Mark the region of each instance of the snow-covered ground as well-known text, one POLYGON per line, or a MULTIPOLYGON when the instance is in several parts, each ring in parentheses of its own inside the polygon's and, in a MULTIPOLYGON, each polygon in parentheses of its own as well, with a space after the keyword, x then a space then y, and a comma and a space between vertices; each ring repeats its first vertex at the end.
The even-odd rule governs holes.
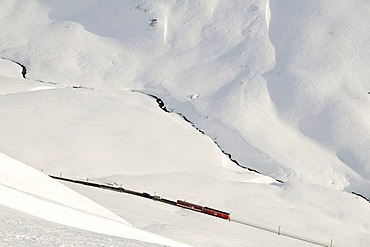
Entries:
MULTIPOLYGON (((46 220, 78 228, 95 232, 153 243, 168 245, 181 245, 181 244, 132 227, 128 222, 101 206, 62 185, 46 175, 30 167, 16 161, 4 155, 0 154, 0 160, 1 164, 0 169, 0 191, 1 195, 0 200, 0 204, 38 217, 46 220)), ((1 240, 5 242, 10 232, 6 231, 1 234, 5 239, 1 240)), ((9 214, 7 214, 2 222, 6 223, 9 219, 9 214)), ((33 234, 33 227, 29 226, 30 230, 29 234, 33 234)), ((22 226, 27 223, 20 220, 22 226)), ((52 238, 55 242, 55 237, 46 236, 52 238)), ((2 231, 6 230, 5 226, 2 231)))
POLYGON ((135 240, 127 239, 106 235, 99 234, 95 232, 86 231, 70 227, 49 222, 20 212, 0 205, 0 230, 1 246, 6 247, 21 247, 25 246, 32 247, 38 247, 63 246, 67 247, 78 246, 87 246, 91 247, 96 246, 118 246, 131 247, 162 246, 160 245, 152 244, 135 240))
MULTIPOLYGON (((233 218, 273 228, 279 227, 288 232, 326 243, 334 238, 334 246, 370 246, 370 204, 363 199, 350 193, 355 192, 370 198, 370 140, 370 101, 368 76, 370 27, 370 3, 365 1, 243 0, 124 0, 120 1, 78 0, 59 1, 31 0, 3 0, 0 9, 1 36, 0 41, 0 192, 1 215, 8 219, 15 209, 52 222, 86 230, 125 238, 121 244, 114 242, 116 238, 105 236, 110 244, 122 246, 130 239, 143 241, 126 243, 141 246, 146 242, 177 246, 181 243, 197 246, 312 246, 305 243, 248 227, 131 196, 54 181, 45 174, 103 182, 115 182, 131 189, 157 194, 170 199, 182 199, 232 212, 233 218), (162 110, 151 95, 162 99, 169 113, 162 110), (261 174, 240 167, 258 170, 261 174)), ((27 231, 37 234, 40 228, 31 229, 35 218, 18 213, 13 217, 30 225, 27 231)), ((5 240, 17 225, 0 225, 0 244, 5 240)), ((46 232, 47 238, 56 241, 52 232, 46 232)), ((67 228, 76 235, 88 234, 67 228)), ((26 234, 22 241, 28 241, 31 236, 26 234)), ((25 245, 29 242, 5 243, 25 245)), ((41 222, 46 227, 54 223, 41 222)), ((62 240, 65 245, 74 243, 62 240)))

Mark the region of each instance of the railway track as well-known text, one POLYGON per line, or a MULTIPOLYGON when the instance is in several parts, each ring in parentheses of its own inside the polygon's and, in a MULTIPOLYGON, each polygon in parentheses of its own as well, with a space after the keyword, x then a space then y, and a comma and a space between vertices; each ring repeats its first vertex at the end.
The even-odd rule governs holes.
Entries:
POLYGON ((175 201, 164 198, 157 195, 152 195, 146 192, 140 192, 131 190, 121 187, 110 185, 90 182, 86 181, 71 179, 50 175, 51 178, 63 181, 94 187, 102 189, 111 190, 117 192, 129 194, 160 202, 171 205, 209 215, 223 219, 230 220, 230 213, 207 207, 195 204, 180 200, 175 201))
POLYGON ((241 220, 232 218, 229 212, 222 211, 217 209, 211 208, 188 202, 180 200, 175 201, 163 198, 157 195, 152 195, 146 192, 140 192, 127 189, 122 187, 111 185, 97 183, 86 181, 65 178, 58 176, 48 175, 53 179, 94 187, 114 191, 116 192, 129 194, 156 201, 174 206, 201 213, 216 217, 225 220, 251 227, 261 230, 287 237, 291 238, 318 246, 327 247, 334 247, 332 239, 328 244, 300 236, 285 232, 281 232, 281 227, 275 229, 259 225, 241 220))

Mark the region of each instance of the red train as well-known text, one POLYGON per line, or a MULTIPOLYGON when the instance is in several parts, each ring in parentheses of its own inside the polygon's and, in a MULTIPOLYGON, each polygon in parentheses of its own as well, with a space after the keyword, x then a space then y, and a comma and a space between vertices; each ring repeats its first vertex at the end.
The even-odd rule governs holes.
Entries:
POLYGON ((180 207, 186 208, 192 210, 200 212, 217 217, 228 220, 230 220, 230 213, 225 212, 215 209, 207 207, 205 207, 195 204, 180 200, 177 200, 176 205, 180 207))

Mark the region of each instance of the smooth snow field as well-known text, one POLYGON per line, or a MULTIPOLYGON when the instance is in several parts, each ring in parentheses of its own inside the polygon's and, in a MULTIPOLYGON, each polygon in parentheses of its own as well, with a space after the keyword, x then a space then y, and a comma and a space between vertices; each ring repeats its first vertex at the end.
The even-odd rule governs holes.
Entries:
POLYGON ((284 247, 307 246, 369 247, 370 243, 370 85, 368 67, 370 63, 370 2, 362 0, 270 0, 106 0, 0 0, 0 246, 264 246, 284 247), (173 200, 182 200, 232 213, 229 221, 132 195, 53 180, 49 175, 113 185, 173 200), (298 236, 301 240, 274 233, 275 231, 298 236))

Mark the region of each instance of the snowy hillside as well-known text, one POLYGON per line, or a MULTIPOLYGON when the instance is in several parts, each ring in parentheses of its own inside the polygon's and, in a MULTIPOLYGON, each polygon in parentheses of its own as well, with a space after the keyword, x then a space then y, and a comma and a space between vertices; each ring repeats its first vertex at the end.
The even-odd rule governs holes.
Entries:
MULTIPOLYGON (((0 154, 0 182, 0 204, 38 217, 50 221, 95 232, 153 243, 168 245, 180 245, 180 244, 141 230, 134 228, 127 222, 113 213, 62 185, 56 182, 48 176, 10 158, 0 154)), ((10 240, 10 244, 14 243, 13 236, 7 236, 14 232, 1 226, 2 234, 5 238, 0 242, 6 244, 10 240)), ((5 223, 10 220, 8 224, 12 227, 17 227, 18 219, 11 220, 8 214, 0 214, 0 222, 5 223)), ((25 227, 24 220, 19 220, 21 227, 25 227)), ((31 235, 32 231, 33 226, 28 226, 31 235)))
MULTIPOLYGON (((167 198, 182 199, 232 212, 233 217, 275 228, 282 225, 287 231, 325 242, 334 239, 335 246, 368 246, 370 242, 370 204, 351 192, 370 198, 370 142, 368 137, 370 133, 370 83, 367 78, 370 31, 370 3, 366 1, 242 0, 122 0, 118 1, 82 0, 28 1, 2 0, 0 11, 1 34, 0 43, 0 161, 1 204, 50 221, 86 230, 153 243, 176 245, 180 242, 197 246, 297 246, 297 242, 234 223, 223 222, 190 212, 129 197, 54 181, 44 175, 50 174, 107 183, 114 182, 139 191, 155 192, 167 198), (105 222, 94 228, 73 220, 84 216, 88 222, 105 222), (45 214, 35 207, 23 207, 39 203, 54 213, 45 214), (56 214, 69 215, 71 210, 79 216, 54 218, 56 214), (103 225, 120 225, 117 231, 103 225)), ((8 229, 0 226, 1 233, 8 229)))
POLYGON ((92 232, 80 230, 65 226, 52 223, 27 215, 23 214, 18 211, 8 208, 0 206, 0 232, 2 233, 1 244, 5 247, 16 247, 20 246, 39 247, 61 246, 59 245, 68 246, 133 246, 137 247, 156 246, 161 246, 159 245, 142 242, 135 240, 127 239, 99 234, 92 232))

